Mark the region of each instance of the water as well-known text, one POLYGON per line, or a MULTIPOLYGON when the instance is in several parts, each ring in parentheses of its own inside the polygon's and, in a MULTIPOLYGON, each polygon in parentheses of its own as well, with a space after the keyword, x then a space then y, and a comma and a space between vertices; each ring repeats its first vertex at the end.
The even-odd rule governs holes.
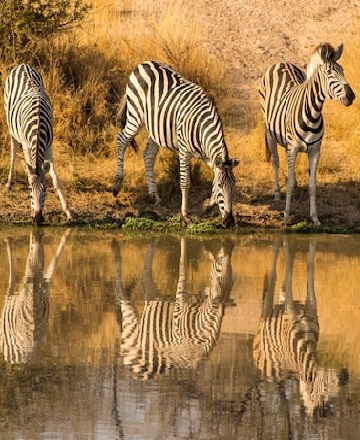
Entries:
POLYGON ((228 237, 224 240, 211 238, 159 237, 129 238, 120 232, 97 232, 44 229, 37 234, 30 229, 0 229, 0 438, 9 439, 262 439, 357 439, 360 404, 360 298, 359 294, 360 236, 245 235, 228 237))

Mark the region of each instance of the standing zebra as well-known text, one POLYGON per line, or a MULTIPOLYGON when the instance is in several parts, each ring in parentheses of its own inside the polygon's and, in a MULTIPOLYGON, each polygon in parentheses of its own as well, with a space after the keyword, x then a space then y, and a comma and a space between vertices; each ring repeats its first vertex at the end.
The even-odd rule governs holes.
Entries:
POLYGON ((52 107, 48 96, 44 88, 42 77, 37 71, 28 65, 22 64, 12 70, 6 80, 4 92, 6 117, 11 137, 11 164, 6 188, 10 190, 13 178, 15 159, 18 147, 22 146, 24 156, 27 168, 31 197, 31 205, 33 212, 33 219, 36 224, 41 224, 44 220, 42 212, 46 193, 46 186, 45 171, 49 171, 58 194, 62 207, 69 219, 73 218, 64 197, 59 179, 54 168, 51 144, 53 139, 52 116, 52 107))
POLYGON ((221 120, 213 100, 202 88, 186 79, 170 67, 155 61, 141 63, 130 75, 121 111, 122 130, 118 137, 117 146, 118 162, 115 180, 112 191, 115 197, 118 193, 123 179, 123 160, 126 147, 129 142, 135 147, 134 138, 144 124, 149 134, 149 139, 143 154, 149 193, 158 204, 160 200, 155 180, 153 168, 157 153, 160 146, 179 152, 180 168, 180 185, 182 197, 181 213, 188 222, 188 193, 190 185, 190 159, 194 157, 203 159, 213 170, 214 176, 210 205, 218 204, 224 226, 229 228, 234 222, 232 211, 233 195, 235 180, 232 168, 240 162, 236 159, 230 159, 225 142, 221 120))
POLYGON ((290 392, 283 395, 290 403, 293 386, 290 382, 296 381, 308 415, 312 416, 316 411, 325 414, 328 409, 330 399, 338 394, 340 388, 348 379, 347 370, 326 369, 318 365, 316 349, 319 336, 319 325, 317 313, 317 303, 314 288, 314 279, 315 241, 311 239, 309 246, 307 273, 307 284, 306 301, 302 303, 293 299, 292 288, 292 276, 295 251, 289 239, 285 238, 284 244, 285 262, 285 275, 280 294, 280 304, 274 304, 274 292, 276 281, 276 269, 281 240, 276 240, 274 246, 274 254, 270 275, 265 277, 262 313, 257 333, 254 340, 253 352, 256 365, 264 380, 284 385, 290 392))
POLYGON ((310 60, 306 73, 296 66, 288 63, 277 64, 268 69, 262 78, 259 90, 261 104, 265 126, 265 136, 268 159, 270 152, 275 182, 275 200, 279 200, 280 196, 279 178, 278 174, 279 162, 277 143, 285 148, 288 171, 288 177, 286 189, 286 203, 284 215, 284 223, 289 224, 290 207, 293 190, 296 183, 295 172, 295 163, 298 152, 307 152, 309 161, 309 178, 310 218, 314 224, 319 224, 316 205, 316 176, 320 153, 320 149, 324 131, 322 112, 323 104, 326 98, 342 102, 346 106, 350 106, 355 98, 354 93, 344 76, 342 66, 337 63, 344 49, 342 43, 336 50, 326 42, 316 48, 310 60))
POLYGON ((13 266, 13 258, 12 243, 11 239, 6 239, 9 267, 9 283, 0 322, 0 350, 3 354, 5 361, 14 364, 25 364, 33 358, 46 333, 48 323, 49 307, 49 296, 52 279, 60 257, 70 233, 70 228, 62 236, 56 252, 45 273, 44 270, 44 250, 42 242, 42 236, 37 229, 31 232, 28 256, 24 275, 19 289, 15 289, 15 272, 13 266))
POLYGON ((154 240, 149 246, 145 257, 142 278, 142 284, 145 296, 145 304, 140 316, 133 301, 130 296, 121 285, 121 257, 118 243, 113 240, 112 247, 116 271, 116 300, 121 317, 121 353, 125 365, 129 365, 138 378, 145 380, 150 379, 157 375, 166 373, 173 368, 190 368, 195 369, 203 358, 209 354, 218 339, 226 302, 228 301, 232 286, 232 279, 231 258, 232 246, 230 242, 223 243, 221 248, 217 254, 206 252, 211 262, 210 277, 210 285, 203 295, 189 295, 187 288, 187 239, 183 237, 180 242, 179 274, 176 292, 175 300, 162 298, 158 294, 152 273, 152 266, 156 245, 154 240))

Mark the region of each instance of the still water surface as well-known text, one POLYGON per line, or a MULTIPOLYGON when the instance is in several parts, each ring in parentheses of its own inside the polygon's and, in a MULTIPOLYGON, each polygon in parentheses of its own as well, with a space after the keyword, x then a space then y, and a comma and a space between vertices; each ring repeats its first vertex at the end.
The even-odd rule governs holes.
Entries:
POLYGON ((360 417, 360 236, 235 235, 222 239, 201 239, 170 236, 131 238, 119 232, 96 232, 42 229, 39 233, 18 228, 0 230, 0 439, 85 439, 264 439, 358 439, 360 417))

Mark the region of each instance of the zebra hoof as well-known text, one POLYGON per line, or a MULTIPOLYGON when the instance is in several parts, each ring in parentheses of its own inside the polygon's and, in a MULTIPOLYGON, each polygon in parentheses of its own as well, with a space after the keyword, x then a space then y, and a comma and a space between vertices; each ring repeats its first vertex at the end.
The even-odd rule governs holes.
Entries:
POLYGON ((212 198, 209 198, 205 200, 202 205, 202 212, 207 213, 213 212, 212 211, 216 205, 215 204, 211 199, 212 198))
POLYGON ((224 228, 227 229, 231 228, 235 223, 234 217, 231 211, 230 213, 226 213, 225 217, 223 218, 222 223, 224 228))
POLYGON ((37 226, 39 226, 43 224, 45 219, 44 218, 41 211, 39 212, 38 212, 34 215, 33 220, 34 224, 37 226))
POLYGON ((182 216, 184 217, 183 218, 185 222, 187 225, 191 224, 191 219, 189 215, 187 214, 182 216))
POLYGON ((317 217, 313 217, 315 218, 311 218, 311 220, 314 226, 315 225, 320 225, 321 223, 317 217))
POLYGON ((118 188, 114 186, 113 186, 111 190, 112 193, 115 198, 117 196, 119 192, 119 188, 118 188))
POLYGON ((111 190, 112 193, 115 198, 118 194, 120 190, 120 187, 122 183, 123 178, 116 178, 111 190))

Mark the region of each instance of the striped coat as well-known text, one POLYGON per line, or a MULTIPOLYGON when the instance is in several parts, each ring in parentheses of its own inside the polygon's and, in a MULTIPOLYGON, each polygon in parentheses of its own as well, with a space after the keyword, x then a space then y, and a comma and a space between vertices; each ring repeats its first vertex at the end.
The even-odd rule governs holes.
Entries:
POLYGON ((319 224, 316 202, 316 176, 320 153, 320 149, 324 131, 324 125, 322 113, 323 104, 326 98, 338 101, 347 106, 352 104, 355 97, 354 93, 344 76, 343 69, 338 62, 343 50, 342 44, 336 49, 326 43, 317 47, 312 55, 306 73, 293 64, 285 63, 277 64, 268 69, 262 78, 259 90, 265 129, 265 137, 268 153, 271 157, 275 183, 275 199, 280 200, 279 169, 279 158, 277 148, 277 143, 285 148, 288 171, 288 177, 286 191, 286 203, 284 215, 284 224, 290 223, 290 213, 292 194, 296 183, 295 172, 296 157, 299 152, 307 152, 309 161, 309 180, 310 216, 313 223, 319 224))
POLYGON ((126 146, 130 143, 134 144, 134 138, 144 124, 150 137, 144 152, 145 168, 149 192, 158 204, 160 199, 155 181, 153 168, 157 153, 160 146, 179 152, 180 168, 180 185, 182 197, 181 213, 188 222, 188 193, 190 185, 190 159, 194 157, 203 159, 213 170, 214 176, 210 205, 218 204, 225 228, 234 224, 232 209, 235 180, 232 168, 238 164, 238 160, 229 158, 229 154, 225 142, 221 120, 213 99, 200 87, 186 79, 169 66, 155 61, 149 61, 141 64, 133 71, 129 78, 121 112, 122 130, 118 137, 117 150, 118 162, 115 181, 113 187, 113 193, 116 197, 123 179, 123 162, 126 146))
POLYGON ((7 122, 11 138, 11 164, 6 188, 11 189, 13 179, 15 159, 18 147, 22 147, 28 174, 28 179, 31 196, 31 203, 34 222, 40 225, 44 220, 42 212, 46 193, 46 186, 45 171, 49 171, 56 189, 63 209, 69 220, 72 216, 65 199, 60 182, 54 167, 51 144, 53 139, 52 114, 52 107, 48 96, 45 90, 41 74, 28 65, 22 64, 12 70, 5 81, 4 98, 4 103, 7 122))
POLYGON ((13 364, 24 364, 30 362, 35 355, 47 331, 49 311, 49 297, 52 279, 69 234, 71 230, 67 230, 62 237, 56 252, 46 271, 44 269, 44 249, 41 236, 35 231, 31 233, 28 256, 24 275, 18 289, 15 288, 16 274, 13 267, 13 244, 10 238, 6 240, 9 268, 9 284, 0 320, 0 350, 4 356, 5 362, 13 364))
POLYGON ((273 262, 271 272, 265 279, 262 314, 254 341, 253 349, 254 361, 264 381, 283 383, 289 380, 296 380, 307 414, 312 417, 316 412, 325 413, 329 410, 330 399, 338 395, 341 386, 347 381, 347 370, 326 369, 318 365, 317 354, 317 346, 319 335, 319 325, 317 313, 317 305, 314 287, 314 279, 315 241, 310 241, 307 272, 307 284, 306 301, 302 303, 293 299, 292 292, 292 275, 294 259, 294 250, 289 239, 285 239, 284 247, 285 257, 285 273, 284 280, 281 290, 281 300, 278 304, 274 304, 274 291, 276 279, 276 268, 280 245, 279 239, 275 242, 273 262))
POLYGON ((186 287, 187 271, 186 238, 181 238, 181 253, 179 265, 179 275, 175 299, 163 299, 157 294, 156 287, 153 281, 151 269, 155 248, 155 242, 150 243, 145 259, 143 272, 142 283, 146 300, 140 316, 133 301, 121 288, 120 252, 118 244, 114 242, 112 248, 115 260, 116 274, 116 288, 117 302, 121 318, 120 322, 121 332, 121 353, 124 363, 130 366, 135 375, 143 380, 150 379, 160 374, 165 374, 174 368, 187 368, 196 369, 202 359, 208 355, 218 339, 226 300, 229 296, 232 286, 231 255, 231 247, 226 243, 216 256, 207 254, 211 262, 210 285, 205 295, 196 295, 189 297, 186 287))

